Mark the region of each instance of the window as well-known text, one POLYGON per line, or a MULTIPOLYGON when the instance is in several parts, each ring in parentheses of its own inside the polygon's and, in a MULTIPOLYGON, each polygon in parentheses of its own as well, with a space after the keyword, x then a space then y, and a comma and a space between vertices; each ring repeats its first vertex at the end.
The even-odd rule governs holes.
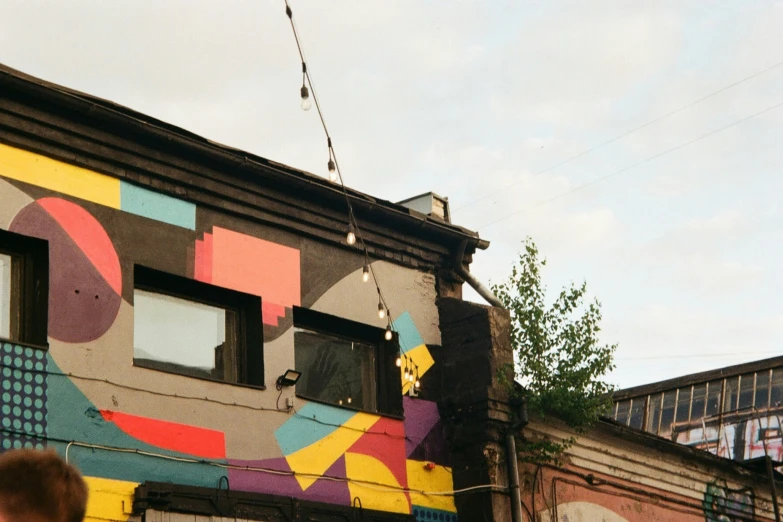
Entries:
POLYGON ((629 420, 630 406, 630 400, 626 400, 618 402, 615 419, 619 424, 627 425, 629 420))
POLYGON ((263 366, 261 312, 261 302, 259 297, 213 286, 208 284, 142 267, 136 265, 134 275, 134 365, 194 377, 233 383, 263 386, 263 366))
POLYGON ((42 240, 0 230, 0 338, 16 342, 43 346, 47 345, 48 299, 48 243, 42 240))
POLYGON ((661 393, 650 396, 649 403, 646 431, 657 434, 660 423, 660 417, 663 394, 661 393))
POLYGON ((721 403, 721 396, 723 384, 723 380, 716 380, 708 383, 708 395, 706 409, 706 416, 709 417, 716 415, 721 411, 720 407, 721 403))
POLYGON ((691 395, 691 387, 684 387, 679 389, 676 414, 676 423, 689 422, 691 395))
POLYGON ((662 436, 667 437, 671 434, 672 424, 674 419, 676 400, 676 390, 665 391, 664 394, 659 434, 662 436))
POLYGON ((755 409, 767 409, 769 406, 769 394, 770 372, 769 370, 759 372, 756 376, 756 381, 754 405, 755 409))
POLYGON ((703 383, 694 385, 691 403, 691 413, 690 418, 691 422, 701 420, 705 414, 705 410, 707 387, 707 383, 703 383))
POLYGON ((644 397, 639 397, 632 400, 631 413, 630 415, 629 426, 635 429, 642 429, 643 425, 644 417, 646 406, 646 396, 644 397))
POLYGON ((307 399, 369 412, 396 415, 402 415, 402 397, 400 372, 395 363, 399 349, 396 337, 389 341, 384 340, 385 330, 306 309, 294 307, 295 369, 302 374, 296 386, 297 395, 307 399))

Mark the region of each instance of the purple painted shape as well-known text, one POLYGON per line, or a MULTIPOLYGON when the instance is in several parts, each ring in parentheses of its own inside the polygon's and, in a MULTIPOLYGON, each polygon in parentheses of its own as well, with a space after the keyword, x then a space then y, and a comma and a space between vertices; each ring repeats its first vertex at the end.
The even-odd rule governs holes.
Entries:
POLYGON ((428 401, 405 396, 403 398, 404 416, 405 414, 404 426, 406 437, 406 456, 410 456, 413 452, 426 437, 432 429, 440 420, 437 405, 434 401, 428 401))
POLYGON ((60 341, 71 343, 94 341, 108 331, 116 319, 121 303, 121 296, 115 292, 80 248, 54 218, 37 203, 32 203, 23 209, 14 219, 9 228, 13 232, 49 240, 49 266, 50 270, 49 289, 48 335, 60 341))
POLYGON ((442 421, 439 421, 424 439, 408 457, 411 460, 425 461, 432 462, 436 464, 449 467, 451 466, 450 455, 446 441, 445 432, 445 428, 442 421))
MULTIPOLYGON (((304 500, 348 506, 352 504, 347 482, 319 479, 304 492, 295 477, 290 475, 277 475, 263 472, 229 468, 229 478, 232 489, 244 491, 298 498, 304 500)), ((229 460, 229 464, 236 466, 244 466, 290 472, 291 470, 285 458, 277 458, 262 460, 229 460)), ((333 477, 347 477, 345 460, 342 455, 323 475, 333 477)))

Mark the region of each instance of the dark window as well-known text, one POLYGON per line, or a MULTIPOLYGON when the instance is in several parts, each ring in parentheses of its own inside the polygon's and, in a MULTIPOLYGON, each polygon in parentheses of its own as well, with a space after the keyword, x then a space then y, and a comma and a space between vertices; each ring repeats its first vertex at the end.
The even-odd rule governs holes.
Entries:
POLYGON ((723 412, 735 412, 737 408, 738 390, 738 377, 726 378, 725 384, 724 403, 723 412))
POLYGON ((783 406, 783 368, 773 369, 772 377, 770 405, 772 407, 778 407, 783 406))
POLYGON ((649 402, 646 431, 657 434, 659 430, 661 409, 663 394, 661 393, 650 395, 649 402))
POLYGON ((721 399, 723 380, 716 380, 708 383, 706 414, 708 417, 716 415, 720 412, 721 399))
POLYGON ((707 385, 706 383, 694 385, 693 392, 690 418, 691 422, 699 420, 704 417, 706 397, 707 385))
POLYGON ((295 369, 302 374, 296 386, 297 395, 312 400, 369 412, 396 415, 402 415, 402 398, 400 370, 395 363, 399 350, 396 335, 390 342, 383 338, 386 330, 302 308, 294 307, 295 369))
POLYGON ((754 380, 755 374, 750 373, 741 376, 740 381, 740 388, 738 410, 753 408, 754 392, 754 380))
POLYGON ((42 346, 47 345, 48 303, 48 243, 42 240, 0 230, 0 337, 11 341, 42 346))
POLYGON ((135 266, 134 275, 134 365, 194 377, 241 384, 263 386, 263 365, 261 313, 261 302, 259 297, 213 286, 208 284, 139 266, 135 266))
POLYGON ((768 370, 757 373, 756 378, 756 384, 754 406, 757 409, 767 409, 769 405, 770 371, 768 370))
POLYGON ((617 422, 626 425, 628 424, 630 409, 630 400, 625 400, 618 403, 617 408, 615 419, 617 422))
POLYGON ((676 419, 676 423, 687 422, 689 418, 690 411, 691 387, 684 387, 679 389, 677 404, 676 419))
POLYGON ((630 427, 637 429, 642 429, 644 420, 644 416, 646 404, 646 397, 639 397, 632 400, 631 413, 629 424, 630 427))
POLYGON ((676 400, 676 390, 671 390, 664 393, 663 404, 659 434, 663 436, 668 437, 671 433, 672 424, 674 420, 674 415, 676 400))

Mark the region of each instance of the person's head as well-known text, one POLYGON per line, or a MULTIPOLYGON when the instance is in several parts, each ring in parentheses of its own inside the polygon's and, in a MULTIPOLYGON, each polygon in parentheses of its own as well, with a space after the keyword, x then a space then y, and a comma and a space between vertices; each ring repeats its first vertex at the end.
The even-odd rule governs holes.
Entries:
POLYGON ((88 492, 87 485, 77 470, 62 459, 53 451, 25 450, 11 450, 0 454, 0 522, 82 522, 85 515, 88 492))

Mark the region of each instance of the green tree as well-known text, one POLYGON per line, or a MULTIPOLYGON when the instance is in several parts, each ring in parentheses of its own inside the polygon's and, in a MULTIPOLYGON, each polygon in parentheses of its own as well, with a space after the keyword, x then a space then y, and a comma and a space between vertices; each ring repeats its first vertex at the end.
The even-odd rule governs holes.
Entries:
MULTIPOLYGON (((544 417, 551 414, 581 433, 606 412, 611 404, 610 393, 614 387, 602 380, 606 373, 614 368, 613 357, 617 345, 600 344, 598 337, 602 317, 600 304, 597 300, 587 301, 586 284, 565 286, 550 305, 545 301, 546 288, 542 282, 541 273, 546 264, 532 239, 526 238, 524 249, 507 282, 493 286, 493 290, 511 314, 511 337, 516 377, 522 388, 514 387, 515 393, 523 395, 531 415, 544 417)), ((554 460, 572 443, 572 439, 559 443, 548 441, 526 441, 522 448, 527 460, 554 460)))

